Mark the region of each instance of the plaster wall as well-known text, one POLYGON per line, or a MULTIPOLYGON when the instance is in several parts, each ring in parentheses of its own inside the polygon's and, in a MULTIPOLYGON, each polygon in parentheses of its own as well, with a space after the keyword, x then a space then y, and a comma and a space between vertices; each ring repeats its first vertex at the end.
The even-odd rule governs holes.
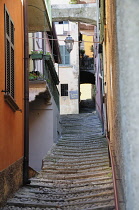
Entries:
POLYGON ((139 86, 139 78, 138 74, 139 62, 138 56, 139 48, 137 44, 139 30, 138 25, 138 16, 139 6, 137 2, 127 0, 123 2, 118 0, 113 2, 109 0, 106 3, 106 23, 104 31, 105 36, 104 39, 104 47, 105 51, 104 60, 105 58, 104 67, 105 90, 107 101, 107 109, 108 129, 114 157, 115 157, 115 163, 116 175, 118 180, 117 183, 120 202, 120 209, 133 210, 138 209, 139 204, 138 200, 139 192, 139 169, 138 165, 139 159, 139 155, 138 151, 139 147, 139 131, 138 127, 139 121, 138 111, 139 103, 139 96, 138 92, 139 86), (132 14, 130 19, 128 14, 132 14))
POLYGON ((88 55, 86 56, 92 57, 93 53, 92 51, 91 53, 91 47, 93 44, 93 36, 89 35, 91 36, 83 34, 83 37, 82 38, 84 42, 85 40, 84 45, 85 55, 88 55))
POLYGON ((52 97, 51 98, 50 103, 46 105, 44 101, 44 99, 37 99, 34 101, 30 103, 29 127, 29 137, 30 141, 29 148, 30 152, 29 155, 29 166, 35 170, 40 172, 42 165, 42 161, 44 157, 51 148, 52 147, 54 143, 56 143, 60 135, 60 126, 59 121, 60 123, 60 118, 59 111, 52 97))
POLYGON ((10 0, 12 1, 4 0, 0 0, 0 15, 1 19, 0 30, 0 47, 1 45, 0 52, 0 204, 16 189, 22 184, 22 178, 23 180, 22 171, 23 161, 18 161, 23 159, 24 147, 24 46, 23 39, 24 41, 23 33, 24 35, 23 26, 23 6, 21 1, 17 0, 10 0), (14 112, 12 108, 5 102, 4 97, 4 92, 1 92, 1 90, 5 90, 5 76, 6 78, 5 71, 5 43, 4 30, 5 32, 4 23, 4 5, 5 5, 14 23, 15 30, 14 31, 14 43, 15 41, 14 52, 15 60, 14 67, 15 79, 14 77, 15 83, 15 100, 17 104, 22 111, 22 113, 18 111, 14 112), (18 168, 15 167, 17 162, 18 168), (14 181, 17 180, 17 182, 14 181))
POLYGON ((124 185, 125 202, 127 210, 131 210, 131 209, 135 210, 139 208, 139 162, 139 116, 138 112, 139 102, 139 76, 138 72, 139 66, 139 58, 138 60, 139 52, 138 38, 139 30, 139 17, 138 19, 139 11, 139 4, 137 0, 132 1, 128 0, 123 1, 117 0, 116 2, 117 14, 116 12, 117 18, 117 27, 118 49, 118 58, 119 80, 120 94, 119 96, 120 100, 121 122, 121 145, 123 153, 124 175, 123 183, 124 185))
MULTIPOLYGON (((112 1, 108 0, 107 2, 102 0, 100 4, 104 6, 101 9, 101 20, 102 24, 101 31, 101 39, 100 41, 104 40, 103 45, 103 60, 104 76, 104 80, 105 106, 103 106, 104 110, 104 115, 106 116, 107 122, 104 119, 108 137, 110 140, 111 149, 113 154, 116 174, 116 181, 118 189, 118 197, 120 202, 119 205, 121 210, 125 210, 125 196, 124 198, 125 192, 124 193, 125 185, 125 158, 124 153, 122 136, 121 129, 121 117, 122 117, 121 113, 120 90, 119 86, 120 72, 118 57, 118 53, 117 46, 118 40, 117 33, 118 29, 116 27, 117 20, 116 19, 116 1, 112 1)), ((125 76, 126 78, 126 73, 125 76)))
MULTIPOLYGON (((70 54, 70 65, 59 65, 59 81, 60 79, 59 90, 61 94, 61 88, 60 90, 61 84, 68 84, 68 96, 60 96, 60 114, 78 114, 79 112, 79 53, 78 34, 78 23, 74 23, 70 22, 69 28, 70 30, 70 34, 73 38, 75 40, 74 44, 73 49, 70 54), (77 91, 76 98, 72 98, 71 96, 71 92, 70 91, 77 91)), ((65 40, 66 36, 58 36, 59 42, 60 45, 65 45, 64 41, 60 41, 61 40, 65 40)))
POLYGON ((23 157, 23 129, 24 123, 23 125, 24 111, 24 102, 23 98, 24 88, 23 80, 24 68, 23 57, 24 53, 23 46, 23 10, 21 1, 15 1, 11 0, 10 2, 2 0, 0 3, 0 14, 1 18, 0 33, 1 40, 0 41, 1 48, 0 53, 0 67, 1 65, 0 72, 1 75, 0 80, 0 90, 5 90, 5 62, 4 29, 4 3, 7 8, 14 23, 15 29, 15 56, 15 100, 21 110, 22 108, 22 113, 18 111, 19 112, 14 112, 10 107, 4 100, 4 92, 0 92, 0 134, 1 143, 0 150, 0 171, 4 169, 22 157, 23 157))

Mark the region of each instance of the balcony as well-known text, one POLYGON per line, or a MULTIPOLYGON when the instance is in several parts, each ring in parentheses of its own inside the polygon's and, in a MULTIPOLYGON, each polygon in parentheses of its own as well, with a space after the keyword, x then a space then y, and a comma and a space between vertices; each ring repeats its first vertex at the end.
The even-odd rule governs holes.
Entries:
POLYGON ((30 59, 35 60, 42 60, 43 64, 43 69, 40 69, 40 71, 35 71, 29 72, 29 96, 30 94, 29 100, 30 102, 35 100, 37 98, 44 97, 44 98, 46 102, 44 103, 49 103, 51 97, 47 97, 50 96, 52 94, 53 97, 58 108, 59 108, 59 93, 56 86, 57 85, 59 84, 59 79, 56 72, 53 60, 50 54, 30 54, 30 59))
POLYGON ((51 9, 51 5, 49 0, 28 0, 28 29, 30 33, 32 33, 40 31, 51 31, 52 27, 51 9))

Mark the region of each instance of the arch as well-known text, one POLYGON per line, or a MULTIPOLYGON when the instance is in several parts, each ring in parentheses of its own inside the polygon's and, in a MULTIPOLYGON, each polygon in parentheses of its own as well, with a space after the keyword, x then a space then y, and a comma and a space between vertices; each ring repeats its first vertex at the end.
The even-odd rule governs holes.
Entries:
POLYGON ((92 73, 89 71, 80 71, 80 84, 87 83, 95 84, 95 77, 94 73, 92 73))
POLYGON ((97 7, 96 3, 91 3, 93 4, 78 4, 60 5, 52 5, 52 18, 53 22, 61 21, 65 21, 70 20, 68 21, 82 22, 94 25, 96 25, 97 21, 97 7))

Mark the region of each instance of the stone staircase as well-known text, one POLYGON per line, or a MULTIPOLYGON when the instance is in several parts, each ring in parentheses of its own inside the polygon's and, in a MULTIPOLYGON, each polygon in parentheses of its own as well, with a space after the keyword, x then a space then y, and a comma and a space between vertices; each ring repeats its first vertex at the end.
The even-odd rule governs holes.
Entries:
POLYGON ((36 177, 31 179, 31 184, 22 188, 8 201, 6 206, 1 209, 31 209, 72 210, 114 210, 114 197, 111 168, 109 167, 108 148, 106 139, 102 136, 100 123, 95 113, 86 113, 78 115, 62 115, 62 136, 59 141, 46 156, 43 161, 43 167, 41 172, 36 177))

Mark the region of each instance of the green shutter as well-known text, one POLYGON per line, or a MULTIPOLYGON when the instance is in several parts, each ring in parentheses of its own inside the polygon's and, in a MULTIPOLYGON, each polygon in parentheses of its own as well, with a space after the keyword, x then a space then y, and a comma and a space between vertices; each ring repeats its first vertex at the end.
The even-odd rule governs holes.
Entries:
POLYGON ((61 45, 60 47, 60 51, 62 60, 62 64, 65 65, 69 65, 70 63, 70 54, 66 49, 65 45, 61 45))

